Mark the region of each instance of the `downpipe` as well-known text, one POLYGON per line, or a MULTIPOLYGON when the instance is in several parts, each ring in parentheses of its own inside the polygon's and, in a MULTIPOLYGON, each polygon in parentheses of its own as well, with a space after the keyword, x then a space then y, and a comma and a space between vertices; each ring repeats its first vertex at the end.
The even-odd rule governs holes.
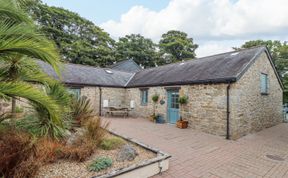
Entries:
POLYGON ((226 88, 227 94, 227 105, 226 109, 227 107, 226 114, 227 114, 226 117, 227 121, 226 119, 226 125, 227 123, 226 128, 226 139, 229 140, 230 140, 230 84, 231 86, 230 82, 227 86, 227 90, 226 88))

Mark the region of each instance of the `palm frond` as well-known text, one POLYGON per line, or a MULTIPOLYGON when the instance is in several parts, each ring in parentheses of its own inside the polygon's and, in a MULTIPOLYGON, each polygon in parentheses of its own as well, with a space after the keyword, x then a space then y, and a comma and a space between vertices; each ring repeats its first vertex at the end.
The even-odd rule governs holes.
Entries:
POLYGON ((5 97, 9 96, 10 97, 17 96, 23 98, 24 98, 45 108, 50 117, 52 122, 57 124, 61 126, 62 125, 62 121, 60 115, 61 110, 58 105, 56 101, 52 99, 43 92, 35 87, 29 84, 22 82, 1 82, 0 85, 0 96, 5 97))
POLYGON ((28 24, 33 24, 33 22, 21 9, 21 7, 27 3, 25 0, 0 0, 0 17, 3 19, 12 21, 16 23, 19 23, 24 22, 28 24))
POLYGON ((11 26, 12 25, 5 21, 0 23, 0 56, 4 57, 8 55, 19 54, 26 55, 32 58, 36 59, 41 60, 48 63, 53 67, 57 74, 59 74, 58 64, 60 57, 58 52, 54 44, 49 40, 45 38, 45 36, 36 32, 28 25, 22 24, 24 23, 11 26))

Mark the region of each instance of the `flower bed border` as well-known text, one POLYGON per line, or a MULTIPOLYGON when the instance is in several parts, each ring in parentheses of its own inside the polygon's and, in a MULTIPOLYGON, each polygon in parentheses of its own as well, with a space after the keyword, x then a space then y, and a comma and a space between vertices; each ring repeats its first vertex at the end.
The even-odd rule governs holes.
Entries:
POLYGON ((130 174, 135 171, 142 171, 139 169, 145 169, 145 168, 149 169, 148 166, 149 166, 155 171, 151 172, 149 176, 153 176, 154 175, 159 174, 167 170, 169 166, 169 159, 172 156, 160 150, 144 144, 135 139, 127 137, 128 136, 117 134, 119 133, 109 130, 108 131, 109 133, 116 136, 121 138, 129 142, 131 142, 143 148, 156 154, 158 155, 154 158, 143 161, 139 163, 134 164, 128 167, 118 169, 106 174, 92 177, 93 178, 98 178, 121 177, 128 176, 128 174, 130 174), (157 165, 158 166, 158 170, 153 169, 152 167, 157 165))

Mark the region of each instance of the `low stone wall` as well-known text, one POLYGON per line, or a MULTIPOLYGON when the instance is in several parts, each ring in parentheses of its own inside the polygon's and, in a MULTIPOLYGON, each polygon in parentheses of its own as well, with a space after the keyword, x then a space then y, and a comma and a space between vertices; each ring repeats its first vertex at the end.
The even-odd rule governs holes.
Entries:
POLYGON ((125 168, 113 171, 113 172, 101 176, 97 176, 97 178, 108 178, 112 177, 119 178, 146 178, 151 177, 155 175, 160 174, 165 171, 168 170, 169 166, 169 160, 172 156, 168 154, 163 152, 162 151, 144 144, 134 139, 132 139, 124 135, 121 135, 113 131, 108 131, 113 135, 115 135, 135 144, 139 146, 156 154, 157 155, 156 157, 125 168))

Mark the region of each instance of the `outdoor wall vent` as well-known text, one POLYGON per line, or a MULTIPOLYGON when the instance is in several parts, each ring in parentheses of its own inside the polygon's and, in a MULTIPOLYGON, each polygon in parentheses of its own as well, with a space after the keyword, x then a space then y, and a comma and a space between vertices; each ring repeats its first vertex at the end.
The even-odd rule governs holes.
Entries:
POLYGON ((114 73, 110 70, 105 70, 108 74, 112 74, 114 73))
POLYGON ((239 54, 239 52, 234 52, 236 53, 232 53, 231 56, 234 56, 239 54))

